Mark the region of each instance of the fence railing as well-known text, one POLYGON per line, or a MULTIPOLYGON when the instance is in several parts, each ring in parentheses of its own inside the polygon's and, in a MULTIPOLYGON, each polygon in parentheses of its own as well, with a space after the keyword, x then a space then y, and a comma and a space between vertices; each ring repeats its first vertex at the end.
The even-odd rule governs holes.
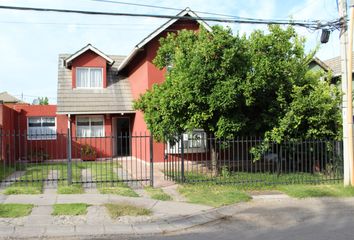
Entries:
POLYGON ((343 149, 341 141, 327 140, 312 140, 290 141, 279 144, 273 142, 269 143, 265 143, 262 139, 254 137, 241 137, 231 140, 216 139, 205 135, 200 135, 196 137, 184 135, 174 141, 165 144, 165 159, 164 164, 165 178, 179 182, 201 182, 205 181, 221 183, 230 183, 243 185, 258 184, 281 184, 314 183, 331 182, 343 180, 343 149))
POLYGON ((153 184, 151 170, 153 150, 150 146, 152 140, 150 135, 144 134, 139 134, 133 135, 127 134, 107 135, 99 137, 82 137, 70 136, 66 133, 35 133, 7 131, 0 131, 0 185, 4 186, 31 185, 35 184, 59 186, 72 184, 89 186, 113 186, 123 182, 132 182, 144 184, 153 184))

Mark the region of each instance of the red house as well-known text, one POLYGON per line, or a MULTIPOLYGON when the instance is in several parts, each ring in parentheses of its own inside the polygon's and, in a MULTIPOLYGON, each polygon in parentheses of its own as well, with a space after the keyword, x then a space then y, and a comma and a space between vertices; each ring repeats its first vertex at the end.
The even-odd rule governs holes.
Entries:
MULTIPOLYGON (((18 154, 13 158, 21 158, 23 146, 31 142, 40 145, 50 144, 55 147, 48 153, 49 158, 56 159, 66 156, 67 147, 65 141, 69 132, 71 133, 73 158, 80 158, 83 153, 83 149, 95 154, 96 158, 116 157, 129 155, 144 160, 148 160, 150 148, 148 141, 143 140, 149 133, 143 117, 143 113, 133 109, 133 100, 136 99, 154 84, 163 83, 166 70, 159 70, 152 63, 159 47, 159 39, 166 36, 170 32, 186 29, 198 31, 201 25, 210 31, 212 30, 203 20, 196 20, 198 16, 188 8, 178 14, 179 18, 171 19, 157 29, 137 44, 128 56, 108 55, 89 44, 73 54, 59 54, 58 71, 57 106, 38 106, 28 105, 21 107, 13 106, 11 111, 17 111, 19 127, 13 129, 25 131, 31 136, 26 139, 26 143, 9 144, 17 147, 18 154)), ((164 144, 154 142, 152 147, 154 152, 154 161, 163 161, 164 153, 164 144)))

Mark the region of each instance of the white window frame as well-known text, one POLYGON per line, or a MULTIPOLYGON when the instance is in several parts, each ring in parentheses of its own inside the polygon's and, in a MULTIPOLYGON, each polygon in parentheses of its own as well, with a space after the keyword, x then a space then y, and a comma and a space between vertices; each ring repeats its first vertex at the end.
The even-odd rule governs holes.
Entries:
MULTIPOLYGON (((27 140, 56 140, 57 138, 57 118, 52 116, 29 116, 31 117, 27 117, 27 140), (43 122, 43 118, 54 118, 54 119, 55 127, 54 125, 55 134, 38 134, 32 135, 30 132, 30 128, 29 124, 30 122, 30 118, 41 118, 41 125, 43 122)), ((41 127, 43 127, 42 125, 41 127)))
POLYGON ((167 142, 167 148, 165 151, 166 153, 175 154, 181 154, 182 152, 182 144, 183 142, 184 149, 184 153, 202 153, 207 151, 207 136, 205 132, 200 129, 196 129, 192 131, 191 132, 182 134, 182 139, 181 139, 173 144, 174 143, 167 142), (200 134, 202 135, 201 139, 193 139, 193 135, 195 135, 196 134, 200 134), (200 146, 193 146, 195 142, 196 141, 200 141, 200 146))
POLYGON ((75 71, 76 77, 76 81, 75 85, 77 86, 74 86, 78 89, 102 89, 103 87, 104 78, 103 69, 102 67, 76 67, 75 71), (101 71, 102 83, 100 87, 82 87, 78 86, 78 70, 81 69, 88 69, 89 73, 88 75, 89 77, 89 82, 91 85, 91 75, 90 73, 91 69, 100 69, 101 71))
POLYGON ((100 138, 105 137, 105 120, 104 115, 79 115, 81 116, 76 116, 75 120, 76 124, 76 137, 79 138, 100 138), (103 122, 102 128, 103 126, 103 132, 102 136, 91 136, 91 118, 101 118, 103 122), (78 133, 78 119, 81 118, 89 118, 90 134, 90 136, 79 136, 78 133))

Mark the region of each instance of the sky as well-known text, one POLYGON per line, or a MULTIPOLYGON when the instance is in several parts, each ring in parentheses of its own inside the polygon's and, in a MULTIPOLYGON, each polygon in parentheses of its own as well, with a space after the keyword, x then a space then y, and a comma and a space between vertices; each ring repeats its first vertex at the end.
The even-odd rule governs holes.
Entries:
MULTIPOLYGON (((6 91, 13 95, 32 104, 34 98, 48 96, 50 104, 55 104, 56 100, 58 57, 59 53, 73 53, 90 43, 107 54, 128 55, 137 43, 166 21, 166 19, 106 16, 90 16, 75 14, 49 13, 7 10, 0 9, 0 92, 6 91)), ((270 19, 320 20, 327 21, 338 19, 337 0, 196 0, 120 0, 120 2, 144 4, 182 9, 189 7, 194 11, 215 13, 243 17, 270 19)), ((13 6, 97 11, 175 15, 180 11, 104 2, 96 0, 0 0, 0 5, 7 6, 13 6)), ((320 59, 325 60, 339 55, 339 31, 333 31, 327 44, 319 44, 321 32, 300 28, 296 28, 299 34, 307 39, 306 44, 306 52, 319 46, 317 55, 320 59)), ((255 29, 267 30, 265 25, 229 24, 235 35, 236 33, 249 35, 255 29)), ((210 15, 196 13, 201 17, 210 15)), ((212 25, 217 23, 208 23, 212 25)))

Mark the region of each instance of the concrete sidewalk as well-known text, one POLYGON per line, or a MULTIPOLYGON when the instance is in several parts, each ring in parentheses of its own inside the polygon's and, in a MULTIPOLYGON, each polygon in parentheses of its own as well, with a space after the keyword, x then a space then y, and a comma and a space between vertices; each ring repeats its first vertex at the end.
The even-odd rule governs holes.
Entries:
POLYGON ((0 218, 0 238, 4 239, 35 238, 70 237, 89 237, 115 235, 125 235, 152 234, 172 232, 181 230, 220 219, 225 216, 211 207, 174 201, 159 201, 148 198, 141 198, 124 197, 116 195, 90 194, 78 194, 66 195, 60 194, 20 195, 0 195, 0 203, 23 203, 34 204, 35 206, 29 216, 18 218, 0 218), (153 212, 152 216, 132 217, 123 217, 116 219, 111 219, 102 205, 106 203, 127 203, 147 208, 153 212), (52 205, 56 203, 86 203, 91 205, 88 209, 88 213, 84 216, 51 216, 52 205))

